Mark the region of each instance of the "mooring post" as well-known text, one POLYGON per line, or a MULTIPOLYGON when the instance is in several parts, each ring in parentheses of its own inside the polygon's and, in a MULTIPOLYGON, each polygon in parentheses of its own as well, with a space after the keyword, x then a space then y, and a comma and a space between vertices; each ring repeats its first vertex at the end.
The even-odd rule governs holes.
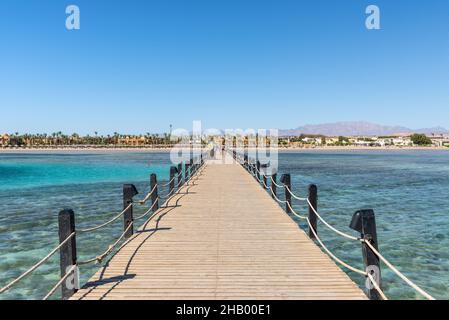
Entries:
POLYGON ((151 174, 150 179, 150 191, 154 189, 154 190, 151 196, 152 203, 153 213, 157 210, 159 209, 158 196, 157 176, 156 174, 155 174, 151 174))
POLYGON ((260 182, 260 173, 259 175, 260 169, 260 162, 258 159, 256 162, 256 170, 257 168, 256 174, 258 182, 260 182))
POLYGON ((133 232, 134 226, 129 227, 129 226, 133 221, 133 206, 131 205, 133 201, 133 197, 138 194, 138 192, 136 188, 133 184, 124 184, 123 187, 123 205, 124 211, 126 208, 126 210, 123 215, 124 219, 124 231, 126 231, 125 236, 126 239, 130 238, 133 234, 133 232))
POLYGON ((280 182, 284 185, 285 201, 287 202, 286 205, 286 213, 290 213, 292 212, 290 207, 292 206, 291 198, 291 194, 289 190, 291 190, 291 175, 289 174, 283 174, 281 177, 280 182))
POLYGON ((270 186, 273 200, 274 199, 275 199, 276 196, 277 198, 277 189, 275 184, 277 181, 277 174, 275 173, 273 174, 272 174, 271 178, 272 180, 270 186))
POLYGON ((185 165, 185 182, 187 182, 189 178, 190 167, 190 163, 186 162, 185 165))
POLYGON ((183 168, 182 170, 183 165, 182 162, 178 164, 178 169, 177 167, 178 173, 178 188, 180 188, 183 184, 183 168))
POLYGON ((169 196, 173 195, 175 190, 175 176, 178 170, 175 166, 171 166, 170 169, 170 175, 169 192, 169 196))
POLYGON ((244 168, 248 170, 248 155, 246 154, 244 154, 244 168))
MULTIPOLYGON (((76 235, 74 235, 60 248, 60 270, 61 278, 65 276, 67 271, 75 265, 76 265, 77 261, 76 235)), ((59 243, 63 242, 71 235, 75 232, 75 215, 72 209, 65 209, 60 211, 58 216, 59 230, 59 243)), ((69 299, 78 289, 78 278, 77 280, 78 270, 74 269, 75 276, 72 283, 67 280, 61 284, 62 294, 62 299, 65 300, 69 299)))
POLYGON ((310 203, 309 206, 309 223, 310 221, 309 230, 309 236, 312 240, 316 238, 314 232, 313 234, 312 227, 315 232, 317 235, 317 217, 315 213, 318 209, 317 204, 317 197, 318 199, 317 190, 317 186, 313 184, 312 183, 309 187, 308 192, 309 192, 308 197, 310 203))
POLYGON ((193 157, 191 157, 190 160, 190 178, 195 170, 195 165, 193 157))
POLYGON ((267 176, 264 172, 263 175, 263 182, 264 186, 263 184, 264 189, 268 188, 267 180, 267 176))
MULTIPOLYGON (((369 242, 379 253, 375 216, 373 209, 358 210, 353 216, 350 226, 353 230, 357 231, 361 234, 361 238, 369 242)), ((381 289, 381 274, 379 258, 365 242, 362 242, 362 247, 363 261, 366 268, 366 272, 371 274, 381 289)), ((381 296, 380 295, 373 285, 370 279, 366 276, 366 287, 368 291, 368 297, 372 300, 380 300, 381 296)))

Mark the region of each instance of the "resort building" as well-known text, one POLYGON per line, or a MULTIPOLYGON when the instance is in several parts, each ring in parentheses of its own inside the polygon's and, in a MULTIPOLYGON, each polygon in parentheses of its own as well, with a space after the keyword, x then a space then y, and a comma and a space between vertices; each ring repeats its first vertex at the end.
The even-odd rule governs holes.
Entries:
POLYGON ((132 146, 144 146, 146 143, 146 138, 143 136, 126 136, 123 138, 118 139, 119 145, 132 146))

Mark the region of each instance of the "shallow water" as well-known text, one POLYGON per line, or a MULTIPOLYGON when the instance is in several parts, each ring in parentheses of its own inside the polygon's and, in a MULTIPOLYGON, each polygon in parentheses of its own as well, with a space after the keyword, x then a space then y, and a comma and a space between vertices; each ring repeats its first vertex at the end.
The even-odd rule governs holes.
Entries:
MULTIPOLYGON (((291 172, 294 191, 305 196, 309 184, 313 183, 318 186, 319 200, 319 211, 328 222, 345 232, 358 236, 349 226, 353 213, 360 209, 369 208, 375 211, 380 252, 411 279, 431 294, 440 299, 449 299, 449 152, 443 151, 355 151, 351 152, 314 152, 288 153, 280 155, 280 172, 291 172)), ((328 247, 341 259, 363 269, 361 247, 357 242, 348 241, 329 230, 320 222, 318 228, 319 235, 328 247)), ((396 299, 418 299, 423 298, 409 288, 383 264, 382 266, 383 287, 387 296, 396 299)), ((360 275, 348 272, 354 281, 363 287, 364 281, 360 275)), ((296 201, 294 207, 304 214, 308 208, 296 201)))
MULTIPOLYGON (((331 152, 312 152, 280 153, 279 173, 292 173, 293 191, 305 196, 309 183, 318 184, 319 196, 319 210, 328 221, 343 231, 356 235, 348 226, 354 211, 363 208, 373 208, 376 213, 380 250, 389 260, 414 281, 437 298, 449 299, 449 151, 404 151, 382 152, 373 151, 331 152)), ((77 227, 81 228, 91 226, 93 221, 105 221, 122 210, 122 183, 134 183, 143 197, 149 190, 149 174, 155 172, 161 181, 168 180, 169 162, 169 153, 112 153, 108 154, 77 154, 47 155, 23 154, 0 154, 0 280, 0 286, 19 275, 58 244, 57 215, 62 208, 70 207, 75 211, 77 227)), ((1 295, 0 299, 39 299, 58 281, 59 267, 57 254, 51 261, 6 294, 1 295)), ((112 226, 93 234, 83 234, 77 238, 80 260, 94 256, 103 251, 123 229, 121 219, 112 226)), ((335 254, 349 263, 362 268, 360 244, 347 241, 327 230, 319 223, 319 235, 335 254)), ((383 284, 387 296, 397 299, 421 298, 383 265, 382 270, 383 284)), ((99 266, 95 265, 81 267, 81 282, 86 281, 99 266)), ((362 286, 364 281, 361 276, 348 272, 352 279, 362 286)), ((306 208, 303 204, 295 202, 295 208, 303 213, 306 208)))

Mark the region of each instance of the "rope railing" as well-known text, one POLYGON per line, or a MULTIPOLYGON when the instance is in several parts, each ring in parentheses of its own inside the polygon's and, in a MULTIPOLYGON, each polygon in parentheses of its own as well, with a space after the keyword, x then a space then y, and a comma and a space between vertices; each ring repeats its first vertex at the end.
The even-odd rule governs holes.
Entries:
POLYGON ((128 211, 133 205, 133 203, 130 203, 125 209, 116 216, 110 220, 100 225, 93 227, 84 229, 80 229, 76 231, 79 233, 86 233, 90 232, 95 231, 104 227, 114 222, 122 216, 124 215, 124 213, 128 211))
POLYGON ((370 242, 364 239, 363 240, 363 241, 376 255, 381 260, 398 276, 412 288, 414 289, 429 300, 435 300, 435 298, 426 292, 413 282, 409 279, 394 266, 384 257, 378 252, 370 242))
POLYGON ((161 184, 160 187, 167 187, 168 186, 174 181, 175 177, 174 176, 171 180, 164 184, 161 184))
MULTIPOLYGON (((26 271, 0 289, 0 295, 13 287, 26 277, 45 263, 77 234, 92 232, 107 226, 118 220, 122 216, 130 210, 131 210, 134 204, 145 205, 152 196, 158 187, 158 184, 155 184, 152 189, 142 200, 136 201, 132 201, 116 216, 104 223, 94 227, 77 230, 73 232, 47 255, 26 271)), ((150 208, 141 215, 131 220, 123 232, 108 248, 105 252, 93 258, 83 261, 79 261, 74 265, 69 268, 56 284, 45 296, 42 300, 46 300, 51 297, 70 275, 74 272, 77 267, 95 262, 102 262, 107 256, 111 254, 114 250, 126 236, 133 226, 135 221, 139 220, 145 217, 154 210, 155 206, 159 203, 159 195, 153 202, 150 208)), ((191 167, 189 178, 185 180, 186 187, 193 179, 198 179, 198 175, 204 170, 205 165, 205 161, 201 161, 196 165, 191 167)), ((181 179, 177 184, 177 193, 173 192, 164 203, 164 205, 181 190, 181 179)), ((174 181, 175 177, 174 177, 166 184, 161 186, 168 186, 174 181)), ((127 242, 126 240, 123 244, 127 242)))
POLYGON ((368 272, 353 267, 350 265, 346 263, 337 257, 326 247, 318 236, 311 223, 310 222, 309 218, 305 218, 310 227, 310 229, 313 233, 316 239, 324 250, 336 261, 340 264, 352 271, 360 274, 366 276, 368 272))
POLYGON ((275 185, 276 187, 280 188, 284 187, 284 185, 280 185, 276 183, 276 181, 272 178, 274 177, 270 176, 271 183, 275 185))
MULTIPOLYGON (((319 220, 328 228, 337 234, 347 239, 359 242, 366 244, 379 259, 400 278, 413 289, 429 300, 435 300, 435 298, 422 289, 403 274, 383 256, 378 251, 369 240, 353 236, 339 230, 331 225, 321 216, 316 208, 312 204, 309 197, 305 198, 299 197, 292 192, 289 186, 282 184, 277 184, 275 180, 270 175, 271 183, 280 188, 284 187, 286 191, 295 199, 305 202, 319 220)), ((371 273, 354 267, 343 261, 334 255, 324 244, 319 237, 309 218, 296 212, 289 201, 279 199, 279 198, 270 187, 270 190, 274 200, 281 204, 286 204, 293 215, 301 219, 306 220, 310 230, 319 244, 333 260, 352 271, 365 276, 369 279, 375 289, 383 300, 388 300, 388 299, 371 273)), ((257 166, 250 167, 252 162, 243 162, 242 166, 248 165, 246 168, 249 173, 256 177, 257 182, 263 182, 265 188, 268 188, 264 181, 263 177, 259 179, 257 174, 263 175, 257 168, 257 166)), ((242 157, 236 157, 239 159, 242 157)))
POLYGON ((74 232, 71 234, 55 248, 47 255, 34 265, 21 275, 0 289, 0 294, 1 294, 7 291, 16 284, 18 283, 24 278, 30 274, 37 269, 46 262, 64 245, 71 239, 75 236, 76 232, 74 232))
POLYGON ((271 188, 270 191, 275 200, 279 203, 286 204, 288 204, 288 201, 282 200, 281 201, 273 191, 271 188))
POLYGON ((72 266, 66 273, 47 294, 42 300, 48 300, 56 291, 63 283, 75 270, 78 266, 76 264, 72 266))
POLYGON ((367 272, 367 276, 369 279, 371 283, 376 290, 379 294, 381 296, 382 300, 389 300, 382 290, 381 289, 379 285, 371 273, 367 272))
POLYGON ((141 219, 149 214, 154 208, 158 203, 159 201, 159 197, 157 197, 152 205, 146 212, 139 216, 135 218, 134 217, 134 221, 140 220, 141 219))
MULTIPOLYGON (((153 209, 158 202, 159 200, 159 196, 157 199, 149 209, 143 214, 133 219, 125 230, 117 240, 111 245, 109 247, 104 253, 96 257, 83 261, 78 262, 78 265, 84 265, 89 264, 94 262, 101 263, 104 258, 107 257, 120 242, 125 236, 133 225, 135 221, 139 220, 144 217, 148 215, 153 209)), ((199 171, 197 170, 198 171, 194 172, 186 182, 187 182, 193 179, 199 171)), ((167 200, 162 206, 164 206, 170 199, 172 197, 177 194, 174 191, 173 194, 168 197, 167 200)))
POLYGON ((309 199, 307 198, 299 197, 294 194, 290 189, 288 186, 284 185, 284 186, 288 192, 289 192, 292 197, 300 201, 308 201, 309 199))
POLYGON ((103 259, 109 255, 118 244, 125 236, 131 228, 135 222, 131 221, 125 230, 115 242, 111 245, 108 248, 105 252, 93 258, 83 261, 78 262, 78 265, 84 265, 89 264, 94 262, 101 263, 103 259))
POLYGON ((325 221, 317 211, 312 205, 309 199, 307 197, 306 201, 307 200, 308 205, 312 210, 317 217, 325 224, 328 228, 341 236, 351 240, 357 241, 361 241, 361 239, 357 237, 352 236, 339 230, 332 226, 326 221, 325 221))
POLYGON ((141 200, 137 202, 141 205, 147 204, 146 203, 151 197, 155 191, 158 187, 158 184, 155 184, 153 188, 153 189, 141 200))

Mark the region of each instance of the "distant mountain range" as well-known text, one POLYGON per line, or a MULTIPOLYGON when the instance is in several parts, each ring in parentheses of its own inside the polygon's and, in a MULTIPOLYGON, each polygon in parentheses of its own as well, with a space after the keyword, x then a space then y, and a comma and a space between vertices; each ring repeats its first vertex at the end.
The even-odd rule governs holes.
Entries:
POLYGON ((354 122, 339 122, 323 124, 309 125, 302 126, 295 129, 279 130, 279 136, 296 136, 302 134, 318 134, 328 136, 378 136, 401 135, 406 135, 414 133, 435 134, 449 134, 449 130, 442 127, 438 127, 417 129, 412 129, 401 126, 387 126, 361 121, 354 122))

